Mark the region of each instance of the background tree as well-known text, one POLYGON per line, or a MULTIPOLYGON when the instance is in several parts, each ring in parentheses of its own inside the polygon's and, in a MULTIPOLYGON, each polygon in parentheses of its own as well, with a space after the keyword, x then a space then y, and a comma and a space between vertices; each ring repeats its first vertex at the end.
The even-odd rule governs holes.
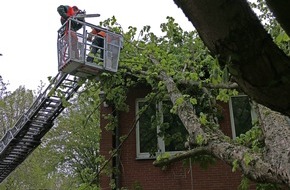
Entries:
MULTIPOLYGON (((24 113, 25 113, 34 100, 34 95, 32 90, 27 90, 24 86, 20 86, 13 92, 7 91, 8 84, 3 82, 1 78, 1 82, 0 115, 1 130, 2 136, 9 129, 13 127, 18 118, 24 113)), ((36 188, 45 187, 49 182, 48 180, 44 180, 43 176, 47 176, 47 170, 44 170, 44 162, 38 162, 44 159, 43 155, 38 150, 32 154, 35 156, 32 156, 21 165, 16 171, 11 174, 7 180, 0 185, 0 189, 21 189, 36 188), (30 180, 33 178, 35 180, 30 180)))
MULTIPOLYGON (((99 140, 100 136, 99 117, 99 107, 100 103, 98 85, 91 86, 89 81, 76 98, 69 102, 71 106, 62 113, 51 130, 45 137, 41 145, 14 171, 7 177, 5 181, 0 184, 0 189, 78 189, 79 187, 90 188, 97 187, 98 179, 94 179, 93 183, 89 184, 98 172, 99 164, 103 159, 99 154, 99 140), (81 185, 87 183, 87 185, 81 185)), ((1 111, 5 120, 1 121, 1 124, 11 120, 11 126, 4 126, 6 130, 15 123, 17 118, 27 110, 31 104, 33 99, 32 91, 27 90, 23 87, 20 87, 12 93, 4 92, 1 111)))
POLYGON ((13 125, 22 114, 28 109, 31 104, 33 100, 33 92, 30 90, 25 89, 25 87, 21 86, 12 93, 6 90, 7 89, 4 83, 2 83, 3 86, 1 92, 2 96, 0 98, 0 121, 2 125, 1 128, 1 135, 4 135, 7 130, 13 127, 13 125))
MULTIPOLYGON (((57 125, 50 132, 47 139, 47 146, 52 154, 59 158, 57 167, 57 172, 61 173, 69 178, 75 179, 71 182, 71 186, 78 187, 82 184, 89 184, 90 187, 96 187, 98 184, 98 178, 94 179, 95 176, 99 171, 100 162, 103 160, 99 153, 100 132, 101 133, 99 122, 99 110, 100 106, 99 89, 99 84, 91 85, 91 82, 87 82, 83 89, 81 90, 76 98, 70 102, 70 105, 58 119, 57 125)), ((87 185, 86 188, 90 188, 87 185)))

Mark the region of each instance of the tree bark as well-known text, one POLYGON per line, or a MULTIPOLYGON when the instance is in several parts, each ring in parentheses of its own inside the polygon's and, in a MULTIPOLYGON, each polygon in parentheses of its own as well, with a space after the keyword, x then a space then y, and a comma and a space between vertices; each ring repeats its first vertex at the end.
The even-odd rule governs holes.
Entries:
MULTIPOLYGON (((290 60, 281 49, 279 49, 270 36, 265 30, 255 14, 245 0, 190 0, 174 0, 177 6, 181 8, 188 19, 192 22, 206 46, 208 47, 213 56, 217 56, 222 67, 227 66, 231 74, 243 91, 257 102, 266 106, 283 114, 290 116, 290 60)), ((278 12, 284 7, 276 6, 283 0, 277 1, 272 1, 268 0, 268 4, 271 4, 272 10, 279 16, 278 12)), ((281 14, 281 22, 288 32, 288 19, 282 19, 284 14, 281 14)))
POLYGON ((289 176, 287 182, 289 185, 290 175, 290 146, 289 148, 290 140, 290 122, 289 118, 282 115, 276 112, 272 111, 267 108, 260 105, 259 108, 259 112, 261 116, 260 120, 264 122, 260 125, 264 132, 265 144, 264 159, 269 163, 275 168, 276 175, 283 176, 289 176))
POLYGON ((289 15, 290 0, 266 0, 266 2, 268 6, 273 13, 277 20, 288 35, 289 37, 290 35, 290 13, 289 15))

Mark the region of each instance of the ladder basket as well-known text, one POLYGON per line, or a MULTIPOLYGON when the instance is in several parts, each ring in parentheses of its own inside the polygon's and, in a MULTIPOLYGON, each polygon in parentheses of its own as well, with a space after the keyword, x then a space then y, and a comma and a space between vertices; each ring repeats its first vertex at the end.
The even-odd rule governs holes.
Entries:
POLYGON ((122 48, 123 44, 123 36, 104 28, 79 20, 75 17, 70 17, 67 21, 58 31, 57 45, 58 57, 58 70, 69 74, 81 77, 96 76, 100 73, 106 71, 113 72, 117 72, 120 52, 122 48), (98 35, 90 34, 90 32, 93 28, 100 32, 104 33, 105 35, 98 35), (72 30, 72 26, 77 24, 81 24, 81 29, 76 31, 72 30))

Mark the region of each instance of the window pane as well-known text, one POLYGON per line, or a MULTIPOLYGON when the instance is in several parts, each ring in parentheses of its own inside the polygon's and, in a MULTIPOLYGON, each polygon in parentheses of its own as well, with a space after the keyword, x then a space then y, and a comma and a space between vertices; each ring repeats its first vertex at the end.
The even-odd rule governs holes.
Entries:
POLYGON ((234 123, 236 135, 237 138, 240 134, 243 134, 250 130, 252 126, 251 109, 248 96, 236 96, 238 97, 233 97, 231 98, 232 104, 233 115, 234 121, 234 123))
MULTIPOLYGON (((156 108, 155 104, 153 105, 151 105, 143 114, 139 115, 139 131, 140 149, 140 153, 148 153, 155 154, 156 151, 157 153, 157 132, 156 125, 155 127, 152 123, 154 119, 156 116, 156 108)), ((147 103, 142 102, 138 102, 139 110, 143 108, 146 104, 147 103)))
POLYGON ((169 111, 172 107, 172 103, 169 101, 164 101, 162 105, 163 121, 163 123, 160 128, 161 134, 164 138, 165 148, 166 151, 180 151, 185 150, 184 142, 185 143, 186 142, 188 135, 188 133, 183 124, 178 116, 179 115, 173 114, 169 111))

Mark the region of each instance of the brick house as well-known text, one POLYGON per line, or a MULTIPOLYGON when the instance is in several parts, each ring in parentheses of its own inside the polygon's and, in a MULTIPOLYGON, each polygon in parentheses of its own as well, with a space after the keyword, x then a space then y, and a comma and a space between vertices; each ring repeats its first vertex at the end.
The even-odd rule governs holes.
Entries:
MULTIPOLYGON (((109 158, 109 151, 118 146, 119 143, 116 137, 129 134, 127 140, 123 143, 118 156, 113 158, 110 163, 114 166, 118 165, 120 172, 118 175, 112 175, 111 178, 115 179, 117 186, 116 190, 121 188, 133 190, 135 189, 154 190, 181 190, 185 189, 204 190, 230 190, 237 189, 241 181, 241 172, 232 172, 232 168, 221 161, 217 161, 215 165, 211 165, 206 169, 201 168, 199 164, 184 165, 183 162, 178 162, 171 165, 164 170, 160 168, 153 166, 153 161, 157 158, 148 154, 148 144, 157 143, 159 151, 163 151, 168 148, 162 143, 162 139, 152 140, 148 141, 149 133, 142 137, 142 132, 140 122, 142 123, 146 118, 142 121, 141 118, 135 127, 131 128, 137 115, 140 103, 149 91, 141 87, 133 89, 128 93, 127 102, 129 106, 129 112, 124 112, 118 113, 118 129, 114 133, 103 129, 101 143, 101 154, 109 158), (144 139, 145 145, 142 144, 142 138, 144 139)), ((235 137, 236 133, 240 133, 237 127, 233 127, 234 100, 229 103, 221 103, 223 118, 220 122, 221 127, 223 132, 230 137, 235 137)), ((106 176, 101 176, 101 185, 102 189, 111 189, 109 185, 110 178, 106 176)), ((101 115, 112 114, 112 107, 108 106, 101 106, 101 115)), ((107 120, 101 116, 101 127, 106 126, 107 120)), ((251 117, 243 116, 243 122, 247 121, 247 117, 251 123, 251 117)), ((244 101, 247 96, 242 96, 240 100, 244 101)), ((248 109, 248 115, 250 114, 248 109)))

